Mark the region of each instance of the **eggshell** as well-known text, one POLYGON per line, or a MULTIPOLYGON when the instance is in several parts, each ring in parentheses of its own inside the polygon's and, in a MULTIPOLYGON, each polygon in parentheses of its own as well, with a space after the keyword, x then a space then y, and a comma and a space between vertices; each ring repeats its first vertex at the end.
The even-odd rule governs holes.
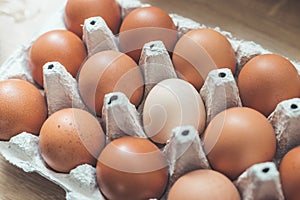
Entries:
POLYGON ((276 140, 274 131, 271 125, 265 116, 264 116, 256 110, 244 107, 234 107, 226 110, 218 114, 209 124, 205 131, 203 140, 204 142, 204 149, 207 155, 208 160, 212 168, 226 175, 232 180, 236 179, 241 173, 254 164, 263 162, 272 161, 276 148, 276 140))
POLYGON ((248 62, 245 65, 242 69, 238 77, 238 86, 240 93, 240 95, 243 105, 257 110, 266 116, 270 115, 272 111, 274 111, 278 103, 284 100, 300 97, 300 79, 296 69, 290 61, 283 57, 279 55, 273 54, 263 54, 265 55, 260 55, 253 58, 248 62))
POLYGON ((90 110, 97 113, 101 117, 103 104, 105 94, 113 92, 122 92, 126 94, 126 95, 134 105, 138 106, 143 96, 144 84, 143 78, 139 66, 128 56, 120 52, 110 50, 106 50, 95 54, 88 59, 83 65, 78 76, 78 85, 81 97, 90 110))
POLYGON ((46 103, 44 98, 36 87, 32 84, 26 81, 21 80, 17 79, 10 79, 0 82, 0 140, 8 140, 12 137, 22 132, 28 132, 38 136, 41 127, 47 116, 47 110, 46 103))
POLYGON ((34 42, 30 50, 29 57, 29 62, 31 73, 35 81, 41 86, 43 86, 43 65, 49 62, 56 61, 61 63, 73 77, 76 77, 78 71, 87 54, 84 44, 81 39, 73 33, 69 31, 65 30, 53 30, 43 34, 38 38, 34 42))
POLYGON ((131 135, 129 136, 134 136, 143 138, 147 138, 143 130, 141 122, 141 116, 137 111, 136 107, 129 102, 129 100, 124 93, 116 92, 105 94, 104 101, 102 117, 102 125, 105 126, 106 137, 108 142, 121 137, 131 135))
POLYGON ((105 143, 105 138, 101 127, 97 119, 92 115, 86 111, 74 108, 67 108, 56 112, 49 117, 42 126, 39 139, 39 146, 42 157, 47 164, 53 169, 59 172, 67 173, 72 169, 82 164, 96 165, 97 159, 105 143))
POLYGON ((64 18, 67 29, 73 32, 80 37, 83 35, 82 26, 84 24, 84 20, 88 18, 93 17, 99 16, 103 18, 108 26, 114 34, 117 34, 118 32, 121 20, 121 11, 118 3, 114 0, 68 0, 65 9, 65 13, 64 18))
POLYGON ((300 192, 299 188, 300 182, 300 146, 298 146, 289 151, 283 158, 281 162, 279 170, 280 172, 280 176, 283 190, 286 200, 299 200, 300 198, 300 192))
POLYGON ((180 78, 187 80, 189 82, 199 91, 204 83, 204 81, 211 70, 219 68, 229 68, 233 74, 235 74, 236 62, 234 51, 230 43, 225 36, 218 32, 212 29, 204 28, 200 28, 198 29, 192 30, 183 35, 178 41, 175 46, 172 58, 174 66, 180 78))
POLYGON ((160 82, 152 88, 145 101, 143 112, 143 122, 145 133, 154 141, 158 143, 165 144, 170 137, 172 133, 172 129, 178 126, 182 126, 189 125, 194 126, 199 132, 200 135, 204 129, 206 114, 204 105, 202 100, 199 94, 192 85, 185 81, 180 79, 167 79, 160 82))
POLYGON ((168 195, 168 200, 181 200, 185 199, 194 200, 215 200, 219 199, 226 200, 239 200, 241 199, 238 191, 235 187, 233 183, 225 176, 218 172, 212 170, 206 169, 202 169, 200 170, 196 170, 188 173, 179 178, 174 184, 171 188, 168 195))
POLYGON ((119 38, 121 51, 127 54, 131 57, 137 62, 139 61, 143 45, 151 41, 161 40, 165 45, 167 50, 171 52, 172 51, 177 40, 177 33, 176 28, 170 16, 163 10, 159 8, 155 7, 142 7, 134 10, 127 15, 121 25, 119 38))
POLYGON ((99 157, 97 165, 96 172, 99 188, 106 197, 111 200, 117 200, 121 199, 126 200, 144 199, 157 198, 161 197, 164 192, 167 185, 168 177, 168 169, 166 160, 163 154, 153 143, 146 139, 129 136, 114 140, 106 146, 99 157))

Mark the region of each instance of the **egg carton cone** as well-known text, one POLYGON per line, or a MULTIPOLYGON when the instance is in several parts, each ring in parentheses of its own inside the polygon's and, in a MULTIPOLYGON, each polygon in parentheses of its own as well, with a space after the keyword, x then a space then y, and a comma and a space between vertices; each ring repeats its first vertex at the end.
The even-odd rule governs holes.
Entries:
POLYGON ((158 83, 163 80, 171 78, 177 78, 177 76, 171 60, 168 52, 162 41, 151 41, 153 42, 146 43, 143 47, 141 55, 139 62, 139 65, 143 74, 145 85, 144 90, 144 94, 143 99, 138 109, 138 111, 142 114, 145 101, 151 89, 158 83))
POLYGON ((112 32, 107 25, 102 17, 92 17, 90 18, 89 18, 84 21, 83 32, 83 40, 85 43, 87 48, 88 56, 89 57, 100 51, 109 50, 119 51, 116 41, 116 39, 112 32))
POLYGON ((275 164, 272 162, 266 162, 264 163, 256 164, 249 168, 242 174, 238 178, 235 182, 235 184, 240 192, 242 200, 264 200, 269 199, 284 200, 284 198, 280 182, 279 172, 278 171, 275 164))
MULTIPOLYGON (((27 172, 36 172, 65 189, 67 200, 104 199, 98 188, 95 175, 95 168, 89 165, 80 165, 67 174, 58 173, 48 168, 41 157, 38 146, 38 137, 29 133, 21 133, 7 141, 0 141, 0 153, 11 163, 21 168, 27 172)), ((208 168, 209 165, 204 154, 200 138, 192 140, 193 136, 197 135, 197 131, 190 127, 180 127, 175 129, 173 134, 164 150, 170 163, 170 173, 172 182, 192 168, 208 168), (189 134, 183 133, 184 128, 189 129, 189 134), (183 149, 187 150, 180 156, 183 149), (187 141, 192 141, 189 147, 187 141)), ((54 62, 53 67, 45 66, 45 95, 47 99, 50 114, 65 107, 75 107, 86 109, 78 93, 76 80, 67 72, 61 64, 54 62)), ((116 93, 106 95, 103 121, 111 139, 122 136, 129 131, 134 135, 145 137, 142 126, 140 113, 136 109, 123 94, 117 94, 118 100, 113 97, 116 93), (118 113, 123 115, 123 122, 120 117, 116 117, 114 113, 118 113)), ((29 50, 34 40, 47 31, 59 29, 66 29, 64 22, 64 9, 66 0, 62 5, 47 21, 42 24, 39 32, 29 41, 18 48, 3 64, 0 68, 0 80, 5 80, 11 78, 18 78, 34 83, 29 67, 29 50)), ((142 53, 142 57, 139 64, 144 74, 146 83, 150 83, 146 90, 144 99, 155 84, 160 81, 169 78, 175 78, 176 74, 167 51, 160 41, 154 41, 145 45, 142 53)), ((205 102, 207 113, 212 117, 225 108, 217 105, 218 100, 214 99, 217 95, 217 87, 225 86, 226 102, 230 102, 230 106, 240 106, 232 74, 225 70, 226 76, 222 78, 218 76, 223 69, 213 71, 207 80, 207 88, 200 93, 205 102)), ((287 138, 297 137, 297 109, 291 112, 287 103, 283 108, 277 107, 269 118, 275 130, 279 146, 277 154, 279 158, 292 146, 293 138, 287 142, 287 138)), ((100 17, 88 19, 84 25, 84 40, 90 55, 100 51, 99 43, 106 41, 107 48, 117 50, 118 45, 115 35, 114 39, 100 17)), ((243 195, 250 191, 244 198, 260 198, 259 193, 263 196, 264 192, 260 189, 265 187, 258 183, 266 183, 266 190, 280 188, 273 186, 273 181, 267 181, 267 177, 274 178, 275 171, 270 166, 268 174, 260 175, 259 169, 248 170, 237 180, 237 185, 243 195)), ((237 70, 235 77, 246 63, 255 56, 271 52, 254 42, 236 39, 230 33, 215 27, 214 29, 226 36, 230 42, 235 52, 237 64, 237 70)), ((190 30, 207 27, 190 19, 174 14, 170 14, 177 28, 179 37, 190 30)), ((144 4, 137 0, 117 0, 121 6, 122 18, 126 17, 134 8, 149 6, 149 4, 144 4)), ((292 61, 299 72, 300 72, 300 63, 292 61)), ((280 194, 280 190, 274 190, 274 194, 280 194)), ((139 111, 143 110, 141 105, 139 111)))
POLYGON ((203 148, 201 139, 200 139, 198 131, 192 126, 182 126, 173 129, 171 137, 164 148, 163 152, 165 153, 169 166, 169 172, 170 176, 169 185, 171 186, 178 178, 187 173, 194 170, 199 169, 209 169, 210 167, 203 148))
POLYGON ((200 90, 200 94, 204 102, 206 109, 206 125, 219 113, 229 108, 234 107, 241 107, 242 105, 241 100, 239 96, 239 91, 234 77, 232 74, 230 69, 225 68, 221 69, 216 69, 211 71, 208 75, 204 83, 204 84, 200 90))
POLYGON ((127 97, 123 93, 117 92, 113 92, 115 93, 110 93, 105 95, 104 99, 104 103, 102 115, 103 117, 103 121, 105 125, 107 140, 109 143, 113 140, 121 137, 131 135, 129 136, 134 136, 143 138, 147 138, 142 127, 141 119, 141 115, 137 111, 134 105, 130 103, 127 97))
MULTIPOLYGON (((85 42, 87 49, 88 53, 88 57, 98 52, 106 50, 112 50, 119 51, 118 45, 117 42, 117 36, 113 35, 112 31, 109 28, 101 16, 94 16, 96 17, 92 17, 85 20, 83 26, 83 41, 85 42)), ((117 0, 117 1, 121 8, 121 14, 122 20, 133 10, 137 8, 143 7, 150 6, 150 4, 144 4, 137 0, 117 0)))
POLYGON ((300 125, 299 127, 300 121, 300 98, 293 98, 295 99, 285 100, 278 104, 274 112, 270 114, 268 118, 274 129, 277 141, 277 148, 275 156, 275 161, 278 165, 283 157, 288 151, 297 146, 300 145, 300 125))
POLYGON ((81 98, 79 94, 77 82, 66 70, 66 68, 58 62, 47 62, 43 67, 43 73, 44 87, 45 95, 47 100, 48 108, 48 114, 50 115, 59 110, 66 108, 77 108, 85 110, 88 110, 81 98))

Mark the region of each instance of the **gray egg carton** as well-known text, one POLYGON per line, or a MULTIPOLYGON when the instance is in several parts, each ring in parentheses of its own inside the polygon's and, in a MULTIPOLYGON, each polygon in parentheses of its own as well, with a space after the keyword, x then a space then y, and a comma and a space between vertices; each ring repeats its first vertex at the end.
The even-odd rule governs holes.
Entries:
MULTIPOLYGON (((300 113, 300 98, 282 101, 268 118, 275 130, 278 146, 275 158, 273 162, 260 163, 249 168, 238 178, 234 182, 244 200, 257 200, 270 198, 279 200, 284 199, 281 188, 278 169, 278 164, 285 153, 292 148, 300 144, 300 129, 299 125, 300 113)), ((161 80, 177 77, 167 51, 161 41, 153 41, 144 45, 139 65, 147 83, 144 98, 141 105, 137 109, 130 103, 125 95, 117 92, 106 95, 104 101, 103 117, 100 121, 105 128, 108 142, 125 135, 129 132, 136 136, 146 138, 142 125, 141 115, 144 101, 151 89, 161 80)), ((98 188, 96 180, 96 171, 94 167, 87 164, 78 166, 68 174, 55 172, 47 167, 42 158, 38 146, 38 136, 23 132, 7 141, 0 141, 0 152, 6 160, 27 172, 36 172, 65 189, 67 200, 104 199, 98 188)), ((172 136, 162 151, 166 154, 169 165, 170 180, 168 190, 179 177, 188 172, 197 169, 211 168, 210 167, 203 149, 202 139, 198 137, 198 132, 194 127, 188 126, 174 128, 172 136)), ((64 108, 74 107, 87 110, 79 94, 76 81, 59 62, 49 62, 44 65, 44 83, 45 89, 41 92, 46 94, 49 115, 64 108)), ((218 113, 230 107, 242 106, 235 78, 229 69, 215 69, 210 72, 202 88, 199 92, 205 104, 207 114, 206 125, 218 113)), ((66 29, 63 18, 64 10, 64 4, 49 20, 35 37, 15 51, 4 63, 0 70, 0 80, 15 78, 22 79, 34 83, 33 79, 29 71, 28 56, 29 50, 34 40, 41 34, 54 29, 66 29)), ((86 18, 83 28, 83 39, 87 47, 89 56, 104 50, 118 50, 117 38, 111 32, 101 17, 86 18)), ((237 61, 237 75, 247 61, 255 56, 271 52, 254 42, 235 39, 229 32, 222 31, 219 27, 213 28, 226 36, 234 49, 237 61)), ((190 19, 174 14, 169 14, 177 27, 179 37, 190 30, 207 27, 190 19)), ((137 0, 117 0, 121 7, 122 19, 132 10, 139 7, 148 6, 150 4, 143 4, 137 0)), ((299 73, 300 71, 300 63, 293 62, 299 73)), ((161 199, 166 199, 167 193, 161 199)))

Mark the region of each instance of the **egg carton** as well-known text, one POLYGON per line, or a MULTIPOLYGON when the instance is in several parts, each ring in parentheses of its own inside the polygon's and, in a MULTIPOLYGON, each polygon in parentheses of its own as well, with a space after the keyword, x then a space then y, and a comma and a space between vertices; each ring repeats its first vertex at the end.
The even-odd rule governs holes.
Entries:
MULTIPOLYGON (((157 83, 165 79, 177 77, 167 51, 161 41, 153 41, 144 45, 139 63, 146 82, 145 93, 141 105, 136 109, 123 93, 110 93, 105 96, 102 119, 98 119, 106 133, 108 142, 130 133, 134 136, 146 138, 142 125, 141 115, 143 111, 143 103, 149 92, 157 83)), ((282 101, 268 118, 274 128, 278 146, 275 157, 273 162, 260 163, 253 166, 248 169, 234 181, 243 200, 276 199, 284 199, 282 192, 277 168, 280 161, 287 151, 300 144, 300 133, 298 124, 300 120, 300 98, 282 101)), ((8 142, 0 141, 0 153, 11 163, 21 168, 26 172, 36 172, 65 189, 67 200, 101 199, 105 199, 101 194, 97 186, 95 168, 87 164, 81 165, 72 170, 69 174, 57 173, 47 167, 42 158, 38 146, 38 136, 25 132, 11 138, 8 142)), ((255 56, 271 52, 254 42, 235 39, 229 32, 223 31, 216 26, 214 29, 225 35, 233 47, 237 61, 236 76, 232 75, 230 69, 215 69, 209 73, 202 88, 199 92, 205 104, 207 116, 206 125, 215 116, 222 111, 231 107, 242 106, 235 78, 246 62, 255 56)), ((166 193, 161 199, 166 199, 168 190, 179 177, 190 171, 197 169, 210 169, 203 147, 202 139, 195 128, 190 126, 176 127, 170 139, 162 150, 166 156, 169 166, 170 179, 166 193)), ((49 115, 64 108, 73 107, 88 110, 79 95, 76 79, 70 75, 59 62, 49 62, 44 65, 44 90, 40 92, 46 94, 49 115)), ((40 35, 50 30, 57 29, 66 29, 63 19, 65 3, 49 20, 35 37, 30 41, 22 46, 6 60, 0 70, 0 80, 15 78, 22 79, 34 83, 28 67, 29 63, 28 54, 33 41, 40 35)), ((83 41, 87 45, 88 57, 102 50, 119 50, 117 39, 109 29, 101 17, 94 17, 85 20, 83 28, 83 41)), ((206 26, 176 14, 170 14, 177 28, 179 37, 188 31, 198 28, 205 28, 206 26)), ((149 6, 149 4, 143 4, 137 0, 117 0, 121 7, 123 18, 135 8, 149 6)), ((293 62, 299 73, 300 71, 300 64, 293 62)))

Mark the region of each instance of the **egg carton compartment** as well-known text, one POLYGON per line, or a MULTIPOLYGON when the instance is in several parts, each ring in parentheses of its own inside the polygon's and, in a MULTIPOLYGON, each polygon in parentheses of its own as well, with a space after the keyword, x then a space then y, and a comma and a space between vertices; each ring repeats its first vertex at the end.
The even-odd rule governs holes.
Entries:
MULTIPOLYGON (((144 46, 139 64, 145 79, 145 93, 141 105, 136 109, 123 93, 112 93, 105 95, 104 106, 101 122, 106 132, 108 142, 130 133, 135 136, 146 138, 142 125, 141 118, 144 101, 151 89, 159 82, 166 79, 177 77, 167 51, 161 41, 152 41, 144 46)), ((278 146, 274 162, 262 163, 253 166, 246 170, 235 182, 241 194, 242 199, 266 199, 271 198, 284 199, 280 184, 278 171, 276 166, 287 151, 300 144, 298 123, 300 112, 300 98, 282 101, 268 118, 275 130, 278 146)), ((9 162, 21 168, 27 172, 36 172, 62 187, 66 190, 66 199, 104 199, 98 188, 95 176, 95 168, 87 164, 78 166, 68 174, 57 173, 47 167, 41 157, 38 146, 38 137, 24 132, 12 138, 8 142, 0 141, 0 152, 9 162)), ((168 189, 182 175, 195 169, 206 169, 210 167, 202 146, 202 140, 195 128, 188 126, 174 128, 172 136, 162 151, 164 152, 169 163, 169 171, 170 177, 168 189)), ((65 69, 59 62, 49 62, 43 67, 44 75, 44 83, 49 115, 64 108, 74 107, 88 110, 81 99, 78 91, 77 81, 65 69)), ((242 106, 235 78, 229 69, 216 69, 209 73, 202 88, 199 92, 205 104, 207 117, 206 124, 208 124, 212 118, 225 109, 232 107, 242 106)), ((44 25, 39 34, 26 44, 22 45, 12 56, 8 58, 0 69, 0 80, 15 78, 22 79, 34 83, 28 68, 29 64, 28 53, 33 41, 41 34, 54 29, 66 29, 63 19, 64 5, 44 25)), ((101 17, 86 18, 83 28, 83 39, 87 47, 89 56, 104 50, 118 50, 117 39, 108 28, 101 17)), ((237 61, 237 75, 243 66, 254 56, 271 52, 254 42, 235 39, 231 34, 216 27, 215 29, 227 37, 233 47, 237 61)), ((179 37, 188 31, 193 29, 207 27, 194 21, 175 14, 169 14, 177 27, 179 37)), ((123 19, 131 11, 136 8, 150 5, 134 0, 117 0, 121 7, 123 19)), ((294 65, 300 73, 300 64, 293 62, 294 65)), ((162 199, 166 199, 166 193, 162 199)))

